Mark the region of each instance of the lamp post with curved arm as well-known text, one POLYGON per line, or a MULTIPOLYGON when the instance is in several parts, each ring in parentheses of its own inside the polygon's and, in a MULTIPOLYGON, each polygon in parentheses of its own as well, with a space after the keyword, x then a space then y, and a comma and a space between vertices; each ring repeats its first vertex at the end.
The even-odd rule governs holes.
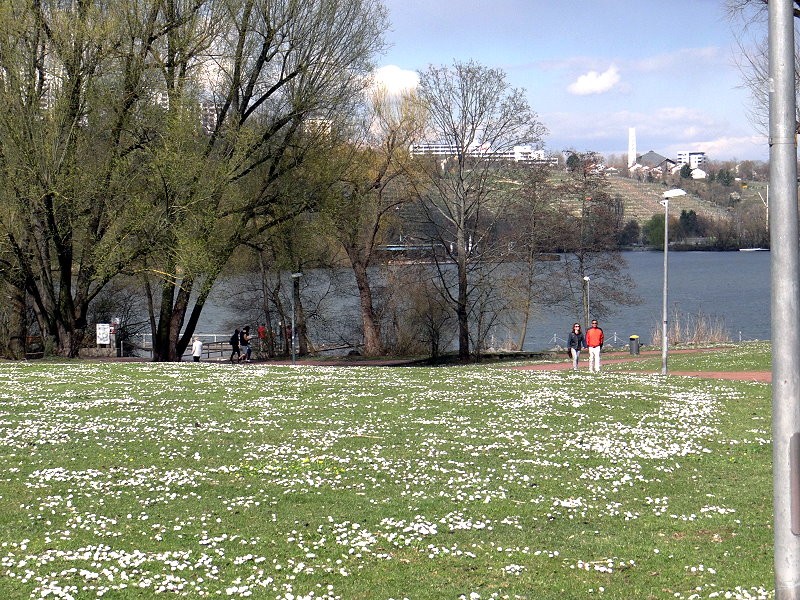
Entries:
POLYGON ((585 287, 586 299, 585 310, 586 326, 588 327, 590 320, 591 315, 590 308, 589 284, 590 280, 590 276, 584 276, 583 279, 585 287))
POLYGON ((290 342, 291 346, 291 360, 292 364, 295 364, 296 348, 295 337, 296 339, 296 315, 295 296, 298 292, 299 288, 299 278, 303 276, 301 272, 296 272, 291 274, 292 283, 291 300, 291 338, 290 342))
POLYGON ((676 188, 663 193, 660 203, 665 207, 664 220, 664 241, 663 280, 662 303, 662 364, 661 375, 667 375, 668 343, 668 315, 667 311, 668 303, 668 247, 669 199, 687 194, 684 190, 676 188))

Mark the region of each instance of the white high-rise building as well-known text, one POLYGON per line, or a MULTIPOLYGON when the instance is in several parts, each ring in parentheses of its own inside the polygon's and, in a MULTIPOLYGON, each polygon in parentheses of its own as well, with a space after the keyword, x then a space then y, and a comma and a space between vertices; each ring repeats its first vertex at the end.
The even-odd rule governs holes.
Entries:
POLYGON ((636 162, 637 158, 636 137, 635 128, 629 128, 628 145, 628 168, 632 167, 636 162))
POLYGON ((695 169, 700 168, 707 162, 706 153, 697 151, 679 151, 677 154, 677 165, 681 166, 685 164, 689 165, 690 169, 695 169))
MULTIPOLYGON (((534 148, 531 144, 516 145, 509 149, 501 151, 492 150, 488 144, 482 144, 474 143, 467 151, 466 155, 494 160, 512 161, 516 163, 557 165, 558 159, 554 157, 548 157, 543 150, 534 148)), ((454 144, 448 143, 435 143, 424 142, 411 144, 409 151, 413 155, 420 155, 453 156, 457 154, 458 150, 454 144)))

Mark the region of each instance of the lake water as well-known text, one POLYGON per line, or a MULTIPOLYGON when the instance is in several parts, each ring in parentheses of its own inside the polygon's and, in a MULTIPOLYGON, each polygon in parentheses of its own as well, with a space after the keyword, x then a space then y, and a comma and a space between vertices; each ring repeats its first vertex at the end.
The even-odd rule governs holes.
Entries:
MULTIPOLYGON (((696 315, 701 312, 705 315, 722 319, 733 340, 770 340, 770 253, 765 251, 751 252, 669 252, 668 295, 668 318, 672 319, 674 309, 684 315, 696 315)), ((619 307, 616 313, 599 322, 610 342, 616 334, 617 345, 626 345, 631 334, 639 335, 643 344, 650 344, 653 332, 662 328, 663 253, 659 252, 626 252, 622 253, 628 265, 628 272, 636 286, 634 292, 645 301, 640 305, 629 307, 619 307)), ((526 349, 535 350, 552 347, 553 335, 565 339, 572 323, 570 314, 565 311, 550 311, 544 309, 536 322, 529 327, 525 343, 526 349)))
MULTIPOLYGON (((669 253, 669 289, 668 294, 669 320, 676 309, 680 315, 696 316, 700 313, 723 321, 733 340, 770 340, 770 253, 765 251, 753 252, 674 252, 669 253)), ((613 315, 601 320, 608 345, 624 346, 633 334, 639 335, 642 344, 651 344, 653 331, 660 331, 662 316, 663 256, 662 252, 624 252, 628 272, 637 287, 631 291, 643 300, 642 304, 629 307, 619 307, 613 315)), ((566 310, 539 307, 531 321, 526 335, 524 349, 530 351, 547 349, 563 344, 575 316, 566 310)), ((196 330, 202 333, 224 333, 242 321, 242 313, 231 301, 231 290, 238 286, 231 281, 214 289, 196 330)), ((327 300, 328 310, 340 315, 342 323, 356 318, 357 295, 353 283, 351 293, 327 300)), ((319 343, 324 334, 312 332, 312 338, 319 343)), ((338 339, 340 332, 327 332, 332 339, 338 339)))

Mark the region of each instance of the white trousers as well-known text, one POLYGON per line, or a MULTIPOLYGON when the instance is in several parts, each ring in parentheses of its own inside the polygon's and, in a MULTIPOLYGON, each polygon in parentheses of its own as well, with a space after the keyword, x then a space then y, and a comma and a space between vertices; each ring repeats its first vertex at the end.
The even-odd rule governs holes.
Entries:
POLYGON ((579 361, 580 351, 575 349, 576 348, 570 348, 571 358, 572 356, 573 369, 577 370, 578 368, 579 361))
POLYGON ((600 356, 601 348, 598 346, 594 347, 588 347, 589 355, 589 368, 590 372, 600 372, 600 363, 601 365, 600 356))

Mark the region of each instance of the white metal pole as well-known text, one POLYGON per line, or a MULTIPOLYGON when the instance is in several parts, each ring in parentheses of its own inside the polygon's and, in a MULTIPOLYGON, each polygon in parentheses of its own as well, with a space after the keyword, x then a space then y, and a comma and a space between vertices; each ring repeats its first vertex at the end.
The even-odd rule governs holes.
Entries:
POLYGON ((583 278, 585 282, 586 288, 586 327, 588 327, 591 320, 590 301, 590 292, 589 288, 590 284, 590 276, 584 276, 583 278))
POLYGON ((290 334, 291 356, 291 363, 295 365, 295 310, 294 287, 294 280, 292 280, 291 301, 291 327, 290 334))
POLYGON ((662 306, 662 375, 667 375, 668 345, 668 244, 669 206, 669 198, 687 195, 684 190, 677 188, 668 191, 663 194, 660 203, 665 207, 664 220, 664 246, 662 306))
POLYGON ((800 367, 795 330, 800 309, 800 292, 798 288, 798 273, 800 266, 798 243, 797 166, 795 73, 793 0, 771 0, 768 4, 769 19, 770 179, 770 197, 771 282, 772 396, 775 598, 779 600, 800 600, 800 367))
POLYGON ((298 294, 299 286, 299 278, 302 277, 302 272, 296 272, 291 274, 292 291, 291 292, 291 351, 291 363, 295 365, 296 347, 295 339, 296 335, 295 333, 296 323, 296 302, 295 295, 298 294))
POLYGON ((665 196, 662 202, 665 208, 664 219, 664 237, 663 260, 663 279, 662 302, 662 362, 661 375, 667 375, 668 345, 668 253, 668 215, 669 197, 665 196))

